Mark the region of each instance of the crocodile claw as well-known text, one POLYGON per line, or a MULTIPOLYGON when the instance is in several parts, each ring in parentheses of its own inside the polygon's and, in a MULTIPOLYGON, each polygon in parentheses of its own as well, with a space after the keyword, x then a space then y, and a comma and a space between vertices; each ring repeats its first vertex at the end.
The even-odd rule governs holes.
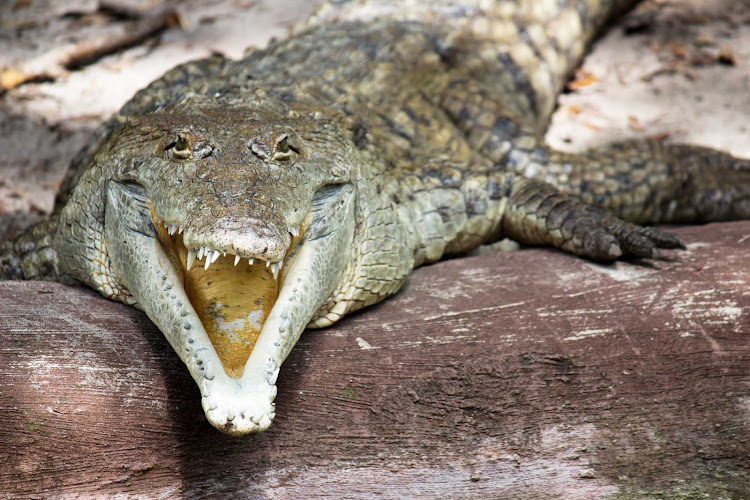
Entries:
POLYGON ((573 207, 568 213, 566 222, 562 224, 561 231, 564 241, 559 246, 563 249, 580 256, 603 261, 614 260, 623 256, 632 256, 644 258, 659 258, 661 254, 660 249, 686 249, 685 245, 673 234, 651 227, 644 227, 624 221, 599 209, 581 204, 573 207))

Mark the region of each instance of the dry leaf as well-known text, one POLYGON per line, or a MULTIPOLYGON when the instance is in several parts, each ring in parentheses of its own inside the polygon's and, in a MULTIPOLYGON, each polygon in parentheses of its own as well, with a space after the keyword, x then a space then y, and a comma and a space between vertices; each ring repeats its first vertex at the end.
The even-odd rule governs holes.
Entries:
POLYGON ((629 115, 628 118, 628 124, 631 129, 639 132, 644 130, 643 126, 635 115, 629 115))
POLYGON ((669 137, 670 133, 665 131, 666 132, 662 132, 654 134, 648 136, 648 139, 655 141, 661 141, 665 140, 669 137))
POLYGON ((715 40, 713 36, 709 33, 705 32, 701 32, 695 36, 694 40, 694 44, 701 47, 710 46, 715 45, 715 40))
POLYGON ((599 80, 596 76, 589 72, 581 70, 579 70, 576 75, 575 79, 568 84, 568 90, 576 91, 586 86, 590 85, 599 81, 599 80))
POLYGON ((675 42, 668 42, 667 48, 671 51, 673 55, 677 56, 678 58, 685 59, 689 54, 689 50, 686 45, 675 42))
POLYGON ((1 91, 13 88, 27 81, 31 77, 15 68, 0 68, 0 91, 1 91))
POLYGON ((583 122, 584 126, 585 126, 593 130, 599 131, 601 128, 600 126, 590 121, 585 121, 583 122))
POLYGON ((728 46, 724 46, 720 51, 718 56, 718 60, 720 64, 732 66, 736 65, 736 57, 732 49, 728 46))

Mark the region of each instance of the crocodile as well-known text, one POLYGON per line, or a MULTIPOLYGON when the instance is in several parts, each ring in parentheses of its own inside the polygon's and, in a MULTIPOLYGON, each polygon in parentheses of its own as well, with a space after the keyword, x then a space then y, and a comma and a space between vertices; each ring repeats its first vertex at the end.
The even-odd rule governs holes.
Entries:
POLYGON ((214 56, 180 65, 146 87, 96 131, 91 141, 73 160, 51 216, 0 247, 0 276, 4 279, 43 279, 86 284, 107 297, 142 309, 165 335, 199 386, 207 421, 226 434, 240 435, 266 430, 275 416, 276 382, 280 367, 304 329, 329 326, 347 314, 396 294, 414 268, 508 237, 528 245, 549 245, 584 258, 608 262, 622 257, 657 258, 661 249, 685 248, 675 236, 650 225, 736 219, 750 217, 750 162, 710 148, 642 140, 606 144, 578 154, 555 151, 542 140, 557 97, 588 47, 609 21, 637 2, 618 0, 430 0, 352 0, 327 3, 285 37, 235 60, 214 56))

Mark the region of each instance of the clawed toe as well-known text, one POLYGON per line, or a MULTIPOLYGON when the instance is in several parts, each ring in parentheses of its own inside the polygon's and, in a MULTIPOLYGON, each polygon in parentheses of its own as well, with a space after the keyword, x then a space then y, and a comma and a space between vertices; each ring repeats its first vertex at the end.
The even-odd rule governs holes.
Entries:
POLYGON ((605 218, 600 221, 602 227, 592 228, 589 233, 592 239, 597 241, 596 246, 584 240, 583 255, 599 260, 613 260, 623 256, 633 256, 641 258, 660 258, 660 249, 686 249, 685 245, 673 234, 649 227, 647 228, 622 221, 613 217, 605 218), (608 247, 613 251, 602 251, 608 247))
POLYGON ((681 240, 674 234, 649 227, 650 228, 643 228, 643 234, 656 244, 659 248, 670 249, 677 249, 686 250, 687 248, 681 240))

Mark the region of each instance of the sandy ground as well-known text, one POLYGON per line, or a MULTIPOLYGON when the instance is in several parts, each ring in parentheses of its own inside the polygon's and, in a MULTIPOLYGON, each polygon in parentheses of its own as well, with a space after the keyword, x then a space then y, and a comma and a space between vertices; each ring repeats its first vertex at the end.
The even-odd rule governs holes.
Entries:
POLYGON ((750 0, 675 0, 646 3, 613 28, 599 41, 584 62, 582 80, 593 82, 576 91, 561 95, 547 138, 554 147, 579 151, 594 144, 630 137, 659 137, 675 142, 695 143, 721 149, 743 157, 750 157, 749 123, 750 109, 750 0))
MULTIPOLYGON (((121 13, 103 12, 97 0, 8 0, 0 3, 0 77, 12 77, 20 73, 38 75, 35 81, 12 87, 0 96, 0 190, 0 238, 52 210, 54 194, 70 159, 86 140, 94 127, 131 97, 134 92, 180 62, 218 52, 230 57, 239 57, 247 46, 264 46, 271 37, 282 37, 292 23, 307 16, 319 1, 185 0, 177 4, 168 28, 131 47, 70 70, 58 63, 84 44, 136 30, 139 22, 121 13)), ((578 151, 594 144, 629 137, 656 137, 677 142, 692 142, 722 149, 750 158, 750 145, 747 118, 750 114, 750 0, 688 0, 654 1, 647 2, 611 29, 595 46, 575 80, 576 88, 562 95, 547 138, 554 147, 578 151)), ((142 10, 157 2, 131 1, 126 3, 142 10)))

